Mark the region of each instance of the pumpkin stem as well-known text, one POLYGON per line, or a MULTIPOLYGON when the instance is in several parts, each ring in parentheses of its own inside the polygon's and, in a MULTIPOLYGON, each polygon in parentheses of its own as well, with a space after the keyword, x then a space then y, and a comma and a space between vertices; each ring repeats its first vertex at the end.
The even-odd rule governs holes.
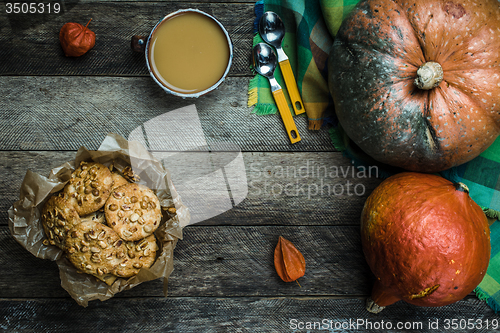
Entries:
POLYGON ((381 311, 386 308, 384 306, 380 306, 375 303, 372 298, 368 297, 366 301, 366 310, 371 313, 377 314, 381 312, 381 311))
POLYGON ((454 183, 455 189, 459 191, 464 192, 468 194, 469 193, 469 189, 468 188, 464 183, 458 182, 456 183, 454 183))
POLYGON ((423 90, 429 90, 436 87, 440 84, 443 79, 443 72, 442 68, 440 64, 436 62, 427 62, 421 65, 417 71, 417 77, 414 82, 414 85, 423 90))

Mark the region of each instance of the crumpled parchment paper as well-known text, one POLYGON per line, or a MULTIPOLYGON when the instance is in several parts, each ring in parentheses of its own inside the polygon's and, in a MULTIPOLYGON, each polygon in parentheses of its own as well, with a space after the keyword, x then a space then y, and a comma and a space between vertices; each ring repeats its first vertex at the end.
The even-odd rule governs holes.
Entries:
POLYGON ((189 224, 190 218, 189 210, 182 202, 171 180, 169 171, 139 143, 135 141, 130 142, 116 134, 108 134, 97 151, 90 151, 83 147, 78 150, 74 160, 52 169, 48 177, 40 175, 28 170, 22 183, 20 191, 20 197, 9 210, 9 228, 12 235, 21 245, 38 258, 56 261, 59 268, 62 287, 82 306, 87 306, 89 301, 97 299, 103 301, 112 297, 120 291, 132 288, 140 283, 156 279, 163 278, 164 284, 163 292, 167 297, 167 280, 173 270, 173 254, 177 241, 182 238, 182 228, 189 224), (139 183, 147 186, 156 192, 162 208, 176 207, 176 215, 168 219, 168 215, 164 210, 162 221, 159 227, 155 232, 159 249, 155 263, 149 268, 142 268, 136 276, 127 279, 119 278, 110 286, 94 277, 87 274, 78 273, 76 268, 66 259, 64 252, 57 247, 43 244, 45 236, 40 217, 40 211, 47 199, 54 193, 60 191, 69 180, 72 172, 81 161, 94 161, 108 166, 112 163, 115 168, 121 171, 127 166, 131 166, 133 171, 140 176, 139 183))

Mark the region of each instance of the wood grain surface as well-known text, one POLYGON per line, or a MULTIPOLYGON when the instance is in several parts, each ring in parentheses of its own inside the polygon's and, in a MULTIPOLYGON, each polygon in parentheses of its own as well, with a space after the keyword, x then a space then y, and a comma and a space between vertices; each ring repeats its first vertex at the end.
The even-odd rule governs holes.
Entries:
POLYGON ((196 8, 214 16, 224 25, 230 36, 234 50, 234 57, 230 75, 251 75, 249 66, 250 62, 249 54, 252 44, 252 34, 254 15, 253 2, 239 3, 182 2, 177 1, 155 2, 119 2, 121 3, 94 1, 90 2, 64 1, 59 14, 6 14, 2 4, 0 16, 0 40, 2 44, 0 51, 0 75, 67 75, 148 76, 144 55, 135 53, 131 50, 130 43, 132 35, 141 35, 148 36, 155 24, 166 15, 179 9, 196 8), (83 56, 77 58, 65 57, 58 39, 60 29, 66 22, 75 22, 85 25, 91 17, 92 21, 89 27, 96 35, 96 43, 93 49, 83 56))
MULTIPOLYGON (((224 225, 359 225, 359 218, 364 201, 381 180, 367 173, 363 173, 353 168, 349 160, 337 152, 325 153, 310 153, 306 152, 288 153, 248 153, 241 154, 242 169, 233 173, 226 172, 229 182, 241 184, 244 199, 228 211, 207 219, 203 219, 203 224, 224 225)), ((0 224, 6 224, 8 208, 19 199, 19 190, 27 169, 47 177, 51 169, 74 159, 76 153, 63 151, 5 151, 0 153, 0 190, 0 224)), ((177 158, 169 157, 165 164, 172 174, 172 178, 182 197, 184 192, 194 198, 186 203, 194 215, 198 214, 201 218, 205 216, 199 200, 208 197, 214 197, 215 192, 212 187, 205 188, 196 187, 196 197, 189 192, 193 187, 188 184, 198 184, 200 180, 210 176, 205 158, 218 153, 195 154, 183 153, 176 154, 177 158)), ((224 183, 222 189, 227 190, 224 183)), ((219 203, 214 199, 213 204, 219 203)))
MULTIPOLYGON (((183 240, 179 241, 174 253, 174 272, 169 280, 169 295, 176 296, 228 297, 239 296, 357 296, 370 294, 371 276, 362 254, 359 236, 359 226, 333 226, 329 227, 309 226, 300 227, 268 226, 189 226, 183 230, 183 240), (301 288, 297 283, 286 283, 280 280, 274 269, 273 262, 274 249, 280 235, 292 241, 303 254, 306 261, 306 275, 299 280, 301 288)), ((0 280, 0 298, 68 297, 67 292, 61 288, 58 268, 53 262, 36 258, 17 243, 11 236, 7 227, 0 228, 0 264, 9 267, 9 273, 5 272, 0 280)), ((162 280, 155 280, 118 294, 117 297, 163 296, 162 280)))
POLYGON ((236 145, 243 151, 335 151, 326 127, 319 131, 308 131, 306 118, 301 116, 295 117, 295 122, 303 140, 293 145, 290 144, 281 119, 278 114, 263 116, 252 115, 252 108, 247 107, 247 89, 249 77, 229 77, 217 90, 196 99, 184 99, 166 94, 150 77, 112 77, 26 76, 16 77, 0 77, 0 90, 7 103, 0 105, 1 113, 7 116, 0 118, 0 131, 3 135, 0 141, 0 150, 76 150, 83 145, 90 149, 97 149, 107 133, 112 132, 128 138, 134 130, 139 129, 147 122, 156 123, 159 131, 163 125, 158 119, 165 122, 170 122, 168 113, 180 108, 195 104, 198 119, 191 119, 183 123, 179 121, 178 136, 180 140, 191 135, 190 128, 198 123, 203 132, 203 138, 210 149, 220 142, 231 142, 236 145))
POLYGON ((382 180, 373 175, 353 170, 351 162, 333 147, 326 125, 319 131, 308 131, 306 117, 294 117, 303 141, 294 145, 289 144, 279 115, 256 116, 247 105, 247 86, 253 74, 250 68, 254 17, 254 1, 234 0, 163 1, 91 0, 62 1, 62 13, 29 15, 6 13, 4 3, 0 4, 0 134, 0 268, 0 330, 7 332, 402 332, 498 332, 490 325, 500 317, 473 294, 452 305, 436 308, 424 308, 398 302, 376 316, 365 311, 365 299, 370 293, 374 278, 364 259, 359 238, 359 218, 365 199, 382 180), (149 281, 104 302, 92 301, 87 308, 80 307, 61 286, 57 264, 36 258, 15 241, 8 228, 8 209, 19 197, 19 190, 27 169, 46 176, 52 168, 73 159, 78 148, 97 149, 109 131, 142 142, 171 171, 173 181, 198 223, 186 227, 174 253, 174 270, 168 282, 168 297, 164 297, 162 280, 149 281), (166 14, 182 8, 197 8, 215 16, 227 28, 234 47, 233 65, 225 82, 216 90, 197 99, 183 99, 168 95, 149 77, 143 55, 130 51, 131 35, 147 35, 158 20, 166 14), (280 235, 292 241, 306 258, 306 274, 296 283, 284 283, 273 268, 273 252, 280 235), (87 23, 91 17, 90 27, 96 34, 96 47, 80 58, 65 58, 57 34, 65 22, 87 23), (476 324, 473 329, 446 329, 447 320, 476 324), (175 111, 195 104, 196 113, 175 111), (207 213, 216 207, 215 214, 207 213))
POLYGON ((454 304, 440 308, 430 308, 416 307, 400 302, 377 315, 369 314, 364 307, 364 299, 360 298, 343 299, 316 297, 233 297, 223 298, 189 297, 146 298, 113 299, 103 302, 94 302, 84 309, 67 299, 32 299, 24 301, 4 299, 0 301, 0 310, 5 316, 0 324, 5 329, 18 332, 88 332, 136 332, 140 331, 169 332, 295 332, 378 332, 390 333, 411 332, 475 332, 480 333, 497 331, 490 327, 486 329, 486 323, 499 319, 484 302, 472 298, 463 300, 454 304), (457 323, 467 321, 472 318, 481 323, 484 327, 472 330, 445 330, 446 320, 456 319, 457 323), (293 329, 294 326, 312 324, 326 320, 326 326, 321 329, 293 329), (429 329, 429 323, 438 323, 438 329, 429 329), (373 327, 388 327, 389 323, 393 329, 377 329, 373 327), (407 329, 397 329, 398 325, 407 326, 407 329))

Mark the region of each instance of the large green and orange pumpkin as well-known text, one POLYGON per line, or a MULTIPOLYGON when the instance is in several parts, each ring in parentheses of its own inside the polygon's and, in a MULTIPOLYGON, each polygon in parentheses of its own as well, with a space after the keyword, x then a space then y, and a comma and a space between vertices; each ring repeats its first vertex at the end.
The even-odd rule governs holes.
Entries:
POLYGON ((367 154, 381 162, 414 171, 437 172, 466 162, 479 155, 496 139, 500 130, 500 2, 495 0, 362 0, 341 25, 331 50, 329 61, 329 84, 338 118, 347 135, 367 154))
POLYGON ((490 256, 490 233, 487 219, 482 210, 469 196, 467 187, 460 183, 454 184, 439 176, 423 173, 405 172, 390 177, 382 182, 370 195, 364 206, 361 219, 361 236, 363 251, 368 264, 376 278, 368 309, 376 312, 393 303, 400 300, 419 306, 443 306, 460 300, 472 291, 482 280, 487 270, 490 256))

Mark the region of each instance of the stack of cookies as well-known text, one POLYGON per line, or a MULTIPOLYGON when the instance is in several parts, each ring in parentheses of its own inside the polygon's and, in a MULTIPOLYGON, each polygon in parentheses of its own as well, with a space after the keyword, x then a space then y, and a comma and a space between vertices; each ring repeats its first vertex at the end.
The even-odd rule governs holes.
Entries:
MULTIPOLYGON (((110 285, 118 278, 128 278, 137 274, 142 267, 148 268, 154 263, 158 249, 154 232, 160 225, 162 214, 160 203, 154 192, 146 186, 134 183, 139 178, 130 170, 125 169, 122 173, 95 162, 83 162, 72 174, 70 180, 61 192, 54 195, 45 203, 41 214, 43 227, 47 237, 43 244, 57 246, 63 250, 69 260, 80 272, 90 274, 110 285)), ((175 213, 172 208, 168 210, 170 214, 175 213)))

